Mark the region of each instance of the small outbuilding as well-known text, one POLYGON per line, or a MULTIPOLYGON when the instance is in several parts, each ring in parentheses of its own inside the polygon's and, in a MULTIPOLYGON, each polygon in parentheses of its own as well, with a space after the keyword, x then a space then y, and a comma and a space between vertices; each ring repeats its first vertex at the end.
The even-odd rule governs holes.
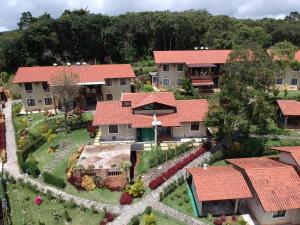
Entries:
POLYGON ((293 100, 277 100, 278 107, 277 114, 278 119, 281 124, 283 125, 284 129, 300 129, 300 102, 293 100))
POLYGON ((239 201, 245 199, 252 198, 251 192, 241 172, 235 169, 231 166, 210 166, 212 167, 194 168, 188 168, 187 171, 191 176, 188 180, 189 185, 192 191, 192 192, 197 210, 199 216, 204 216, 210 213, 214 215, 223 215, 225 214, 230 215, 237 214, 238 210, 239 201))

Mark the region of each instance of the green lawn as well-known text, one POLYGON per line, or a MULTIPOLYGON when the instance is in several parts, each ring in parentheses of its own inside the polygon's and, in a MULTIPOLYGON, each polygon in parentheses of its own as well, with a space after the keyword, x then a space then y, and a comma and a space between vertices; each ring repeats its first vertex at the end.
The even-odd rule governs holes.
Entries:
POLYGON ((66 209, 73 221, 69 224, 76 225, 88 224, 91 225, 98 225, 103 217, 103 213, 94 213, 90 210, 81 211, 79 207, 72 208, 65 203, 59 202, 57 199, 51 200, 43 194, 38 193, 43 197, 43 202, 40 206, 34 205, 34 199, 38 194, 27 188, 19 184, 14 184, 10 183, 8 186, 8 191, 9 203, 11 208, 12 214, 12 223, 16 225, 23 224, 29 225, 30 224, 61 225, 65 225, 65 211, 66 209))
POLYGON ((212 164, 211 166, 226 166, 229 164, 224 161, 226 160, 221 160, 219 161, 218 161, 212 164))
POLYGON ((288 92, 287 96, 284 96, 284 91, 280 91, 279 96, 278 94, 277 98, 286 99, 292 99, 299 100, 300 98, 300 90, 292 90, 288 91, 288 92))
MULTIPOLYGON (((79 130, 75 130, 70 133, 61 132, 57 134, 57 136, 52 142, 52 143, 59 144, 65 144, 65 148, 66 148, 71 145, 71 146, 84 144, 93 143, 93 139, 89 138, 89 133, 84 129, 77 129, 79 130)), ((38 162, 38 168, 43 172, 47 163, 51 163, 51 159, 52 161, 57 153, 58 154, 61 149, 60 148, 54 153, 48 153, 49 142, 48 144, 47 142, 40 146, 35 152, 31 153, 38 162)), ((68 156, 60 160, 63 160, 61 161, 67 163, 69 154, 68 156)), ((79 148, 75 147, 74 150, 75 151, 79 148)))
MULTIPOLYGON (((153 213, 156 219, 156 224, 159 225, 185 225, 185 224, 171 217, 170 217, 167 215, 157 211, 153 211, 153 213)), ((145 225, 145 215, 142 215, 140 221, 140 225, 145 225)))
POLYGON ((184 183, 183 184, 179 186, 171 193, 167 196, 166 196, 162 202, 168 206, 175 209, 192 217, 196 217, 195 216, 193 212, 192 204, 190 198, 188 194, 187 185, 188 184, 184 183))

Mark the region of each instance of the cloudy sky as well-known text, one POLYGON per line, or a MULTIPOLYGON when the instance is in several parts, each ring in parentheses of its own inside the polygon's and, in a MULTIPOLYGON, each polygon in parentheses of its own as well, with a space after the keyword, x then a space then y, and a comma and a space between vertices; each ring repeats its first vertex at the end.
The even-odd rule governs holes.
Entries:
POLYGON ((159 10, 165 10, 178 11, 186 9, 206 9, 213 14, 224 14, 240 18, 257 18, 268 17, 281 18, 293 11, 300 11, 300 0, 219 0, 0 0, 0 31, 15 29, 21 13, 25 11, 30 11, 35 17, 46 12, 50 13, 54 17, 58 17, 65 9, 86 8, 90 11, 96 13, 101 13, 111 15, 115 15, 127 12, 131 12, 159 10))

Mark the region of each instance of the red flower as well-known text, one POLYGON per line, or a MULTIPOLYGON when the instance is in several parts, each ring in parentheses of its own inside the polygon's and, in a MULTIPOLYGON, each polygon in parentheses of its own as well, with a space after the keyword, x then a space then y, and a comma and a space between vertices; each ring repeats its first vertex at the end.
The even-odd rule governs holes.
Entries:
POLYGON ((41 196, 36 196, 35 201, 36 206, 37 205, 41 205, 43 200, 41 196))
POLYGON ((132 203, 133 199, 133 197, 129 194, 127 192, 123 192, 121 196, 119 201, 121 202, 119 203, 123 205, 126 204, 130 205, 132 203))

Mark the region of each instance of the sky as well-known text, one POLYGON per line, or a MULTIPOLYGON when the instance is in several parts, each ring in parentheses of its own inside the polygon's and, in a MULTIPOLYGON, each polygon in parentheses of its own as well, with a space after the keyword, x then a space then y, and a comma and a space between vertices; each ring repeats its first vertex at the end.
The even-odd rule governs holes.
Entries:
POLYGON ((300 11, 300 0, 218 0, 0 0, 0 32, 17 28, 17 24, 19 20, 21 13, 25 11, 30 11, 34 16, 38 16, 46 12, 50 13, 52 17, 56 18, 60 16, 65 9, 73 9, 86 8, 91 12, 96 13, 100 13, 108 15, 116 15, 128 12, 133 12, 163 10, 180 11, 190 9, 205 9, 214 15, 227 15, 239 18, 252 18, 256 19, 266 17, 279 18, 283 18, 292 11, 300 11))

